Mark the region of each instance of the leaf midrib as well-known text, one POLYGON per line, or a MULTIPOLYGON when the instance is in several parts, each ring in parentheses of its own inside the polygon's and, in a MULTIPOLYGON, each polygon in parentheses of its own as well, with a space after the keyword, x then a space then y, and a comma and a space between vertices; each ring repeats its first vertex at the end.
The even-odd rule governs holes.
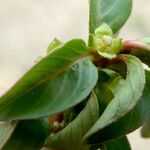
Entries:
MULTIPOLYGON (((7 104, 11 103, 17 98, 23 95, 24 95, 29 92, 33 89, 35 88, 44 82, 49 81, 47 80, 52 80, 54 78, 58 76, 62 73, 67 69, 71 67, 76 64, 82 60, 86 59, 91 56, 92 56, 92 53, 90 51, 88 52, 80 57, 79 57, 74 61, 67 65, 62 68, 54 73, 51 77, 46 78, 38 82, 37 83, 37 84, 33 86, 29 89, 24 92, 20 93, 21 94, 16 97, 13 97, 9 103, 7 101, 7 104)), ((3 99, 7 93, 7 90, 5 94, 0 97, 2 103, 2 101, 5 101, 5 98, 3 99)), ((16 83, 12 88, 16 86, 16 84, 17 84, 24 78, 22 78, 17 82, 16 83)), ((27 72, 24 76, 28 75, 32 69, 31 70, 27 72)))

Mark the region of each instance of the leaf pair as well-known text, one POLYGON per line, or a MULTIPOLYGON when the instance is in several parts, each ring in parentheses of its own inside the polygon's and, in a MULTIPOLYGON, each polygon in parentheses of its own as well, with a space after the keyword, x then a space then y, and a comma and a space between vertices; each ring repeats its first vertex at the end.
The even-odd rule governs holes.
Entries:
POLYGON ((46 141, 45 146, 48 147, 56 149, 67 150, 81 150, 79 149, 86 150, 96 150, 99 148, 101 148, 103 150, 114 150, 123 148, 125 150, 129 150, 131 149, 129 144, 127 138, 125 137, 103 144, 91 146, 84 143, 83 143, 82 139, 87 131, 91 128, 98 118, 99 114, 99 111, 98 102, 95 94, 93 93, 90 98, 86 106, 83 110, 77 117, 74 121, 73 121, 65 128, 55 135, 50 136, 46 141))
MULTIPOLYGON (((135 130, 144 124, 147 119, 148 121, 150 114, 150 108, 149 110, 150 102, 149 100, 150 96, 150 72, 148 71, 146 71, 146 83, 142 96, 139 101, 134 108, 130 111, 124 116, 123 116, 115 122, 98 131, 95 135, 99 139, 98 142, 102 143, 106 141, 120 137, 125 135, 135 130)), ((109 92, 108 94, 108 89, 110 89, 114 95, 117 91, 117 89, 121 88, 122 87, 124 82, 122 80, 120 77, 113 77, 110 81, 110 78, 107 83, 107 87, 106 85, 103 86, 104 87, 106 86, 107 90, 104 88, 102 90, 102 86, 99 87, 99 93, 97 93, 99 101, 102 103, 104 102, 104 97, 106 102, 111 99, 112 97, 113 96, 109 97, 107 95, 113 95, 109 92), (107 94, 106 96, 105 92, 106 90, 107 92, 107 94), (103 95, 100 93, 104 93, 103 95), (115 86, 118 85, 118 87, 115 86), (115 89, 116 89, 115 92, 114 89, 115 89), (113 90, 111 90, 112 88, 113 90), (107 98, 107 101, 106 100, 107 98)), ((148 128, 147 128, 149 125, 148 122, 146 126, 147 132, 148 134, 148 128)), ((102 105, 99 107, 103 109, 102 105)), ((103 84, 102 82, 98 84, 103 84)), ((89 143, 91 142, 90 140, 89 143)), ((102 73, 101 74, 102 76, 102 73)))
POLYGON ((92 127, 99 117, 99 108, 97 99, 95 94, 93 92, 90 98, 85 107, 76 118, 75 120, 74 120, 67 126, 62 130, 55 135, 49 137, 46 141, 45 146, 48 147, 56 149, 67 150, 89 150, 90 146, 83 143, 82 144, 82 140, 84 136, 91 127, 92 127))
MULTIPOLYGON (((92 103, 94 106, 94 101, 90 99, 85 109, 81 112, 77 118, 73 121, 64 129, 55 135, 51 136, 47 139, 46 146, 53 148, 57 148, 66 150, 67 149, 83 149, 87 150, 91 147, 83 144, 83 136, 89 144, 96 144, 106 142, 107 140, 111 140, 118 137, 123 136, 128 132, 130 132, 143 124, 143 123, 148 116, 147 111, 150 111, 146 109, 143 115, 147 115, 139 121, 139 117, 142 115, 143 111, 141 107, 144 109, 146 107, 136 103, 140 103, 141 103, 142 99, 138 102, 144 87, 145 79, 145 75, 143 67, 141 63, 138 59, 133 56, 121 55, 121 56, 126 64, 127 69, 127 73, 126 80, 124 80, 117 75, 112 73, 112 71, 105 71, 108 72, 108 76, 109 82, 106 82, 107 78, 106 74, 99 74, 99 79, 103 78, 105 85, 99 87, 99 92, 101 92, 98 97, 100 102, 99 109, 89 109, 89 103, 92 107, 92 103), (111 101, 105 103, 109 103, 102 115, 93 122, 91 119, 91 114, 101 112, 101 108, 103 110, 101 103, 101 98, 105 99, 108 94, 108 88, 112 94, 112 97, 106 98, 109 100, 114 96, 114 97, 111 101), (128 113, 135 115, 128 121, 128 113), (137 119, 138 122, 135 122, 135 126, 134 124, 135 118, 133 117, 138 117, 137 119), (138 111, 135 105, 137 104, 140 108, 138 111), (133 113, 134 111, 140 113, 139 116, 136 116, 138 114, 133 113), (131 121, 131 125, 127 122, 131 121), (92 125, 88 126, 90 122, 92 125), (86 109, 88 110, 86 114, 86 109), (127 124, 129 125, 127 129, 127 124), (127 119, 127 121, 123 119, 127 119)), ((144 99, 145 104, 149 103, 148 98, 144 99)), ((104 146, 112 147, 111 142, 107 145, 104 146)), ((128 150, 130 147, 126 143, 128 150)), ((124 139, 120 139, 121 142, 125 140, 124 139)), ((99 84, 103 85, 101 82, 99 84)))
POLYGON ((100 137, 105 135, 106 134, 101 134, 101 130, 102 131, 110 125, 114 124, 116 122, 124 116, 133 109, 138 102, 140 97, 141 97, 142 92, 145 85, 145 75, 144 70, 142 64, 138 59, 133 56, 125 55, 121 55, 120 57, 125 64, 126 64, 127 70, 126 80, 125 82, 117 92, 112 100, 108 105, 104 112, 101 116, 100 118, 92 128, 86 135, 85 137, 88 143, 95 143, 100 142, 104 140, 105 139, 100 137))

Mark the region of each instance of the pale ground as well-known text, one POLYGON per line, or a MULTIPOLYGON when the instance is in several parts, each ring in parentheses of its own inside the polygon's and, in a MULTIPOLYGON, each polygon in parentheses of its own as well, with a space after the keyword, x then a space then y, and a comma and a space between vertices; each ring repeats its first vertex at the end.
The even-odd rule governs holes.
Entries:
MULTIPOLYGON (((50 41, 55 37, 65 41, 69 40, 71 38, 80 38, 87 39, 88 5, 88 0, 24 0, 0 0, 0 60, 0 95, 5 91, 20 77, 33 65, 35 59, 40 55, 45 54, 45 50, 50 41)), ((150 31, 149 27, 150 23, 150 9, 149 11, 150 4, 150 0, 134 0, 134 7, 132 15, 129 20, 125 27, 121 32, 121 36, 125 38, 133 39, 135 38, 150 37, 150 31)), ((136 132, 129 135, 129 138, 132 145, 133 150, 150 150, 150 140, 144 140, 140 138, 138 129, 136 132)))

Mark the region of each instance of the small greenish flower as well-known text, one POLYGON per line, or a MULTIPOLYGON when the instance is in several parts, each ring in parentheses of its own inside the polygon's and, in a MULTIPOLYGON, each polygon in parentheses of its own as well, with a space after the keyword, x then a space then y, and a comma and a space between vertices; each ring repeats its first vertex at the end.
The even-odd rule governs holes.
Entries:
POLYGON ((113 33, 110 27, 105 23, 102 24, 102 25, 95 30, 95 36, 98 37, 102 37, 103 35, 107 35, 111 37, 113 36, 113 33))
POLYGON ((121 50, 123 46, 122 41, 122 39, 118 38, 113 38, 113 33, 111 29, 108 25, 104 23, 105 24, 103 24, 95 30, 94 43, 94 47, 102 57, 107 57, 105 58, 111 59, 117 56, 117 55, 121 50))

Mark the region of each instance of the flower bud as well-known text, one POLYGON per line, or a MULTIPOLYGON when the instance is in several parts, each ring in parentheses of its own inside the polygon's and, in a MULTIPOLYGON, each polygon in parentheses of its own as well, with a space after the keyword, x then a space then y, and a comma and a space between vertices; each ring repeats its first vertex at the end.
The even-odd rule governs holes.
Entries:
POLYGON ((95 36, 100 38, 101 37, 105 35, 111 36, 112 38, 113 34, 113 33, 111 29, 107 24, 103 23, 102 25, 98 27, 95 31, 95 36))

